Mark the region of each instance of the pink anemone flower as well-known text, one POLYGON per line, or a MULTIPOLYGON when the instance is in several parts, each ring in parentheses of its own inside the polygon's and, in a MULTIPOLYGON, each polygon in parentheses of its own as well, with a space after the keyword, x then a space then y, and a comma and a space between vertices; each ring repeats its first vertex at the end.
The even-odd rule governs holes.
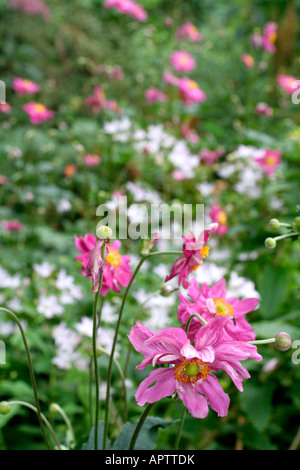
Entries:
POLYGON ((176 51, 171 55, 170 62, 171 64, 177 72, 183 72, 188 73, 193 70, 196 66, 196 62, 195 60, 188 52, 184 51, 176 51))
POLYGON ((192 416, 196 418, 205 418, 209 410, 208 404, 221 417, 227 415, 230 401, 228 394, 224 392, 223 388, 213 372, 223 370, 229 375, 239 390, 243 391, 243 379, 250 378, 250 373, 238 362, 250 358, 257 360, 263 359, 257 352, 256 346, 240 341, 232 341, 224 342, 222 338, 222 331, 228 320, 225 316, 214 319, 204 327, 199 330, 195 337, 194 345, 192 345, 183 329, 171 327, 161 330, 154 334, 140 323, 130 329, 129 340, 137 351, 142 354, 145 358, 137 368, 141 370, 150 364, 154 366, 163 364, 169 366, 156 368, 142 381, 137 390, 135 395, 138 406, 142 406, 146 403, 153 403, 172 395, 176 392, 185 405, 192 416))
POLYGON ((34 125, 37 125, 52 118, 55 114, 54 111, 48 110, 44 104, 33 102, 29 102, 23 106, 24 111, 29 115, 30 122, 34 125))
POLYGON ((282 153, 280 151, 269 149, 265 149, 263 154, 260 156, 256 156, 255 160, 261 168, 268 176, 272 176, 280 164, 281 162, 281 157, 282 153))
MULTIPOLYGON (((103 277, 101 290, 100 292, 104 297, 108 292, 111 289, 118 293, 122 293, 120 287, 127 287, 130 281, 132 274, 131 268, 129 264, 130 260, 130 256, 122 255, 118 252, 122 244, 119 240, 115 240, 113 243, 106 245, 105 261, 103 271, 103 277)), ((93 279, 93 273, 89 270, 88 265, 91 255, 97 244, 97 238, 92 234, 88 233, 83 237, 74 236, 75 244, 76 249, 82 254, 75 256, 75 259, 80 260, 82 263, 81 273, 85 276, 93 279)), ((99 284, 99 277, 95 279, 92 292, 98 285, 97 280, 99 284)))
POLYGON ((255 63, 255 61, 253 57, 249 54, 243 54, 241 59, 246 67, 250 69, 254 67, 255 63))
POLYGON ((215 203, 213 202, 211 205, 211 210, 208 215, 213 223, 218 223, 218 228, 216 232, 218 234, 222 236, 226 234, 228 230, 227 221, 227 216, 225 212, 215 203))
POLYGON ((300 88, 300 83, 299 79, 295 78, 294 76, 288 75, 280 75, 277 77, 277 81, 281 88, 282 88, 286 91, 285 92, 291 95, 300 88))
MULTIPOLYGON (((251 326, 244 316, 254 310, 257 306, 259 302, 257 298, 248 298, 240 300, 235 297, 228 296, 226 288, 226 280, 223 278, 211 287, 205 283, 200 287, 197 281, 193 279, 188 289, 188 295, 191 300, 187 299, 180 293, 178 294, 180 302, 178 309, 178 320, 185 326, 190 316, 194 313, 198 313, 208 322, 213 318, 224 316, 229 319, 223 331, 223 336, 224 340, 251 341, 255 339, 255 335, 251 326)), ((196 333, 201 326, 200 320, 195 316, 191 321, 189 332, 189 337, 192 341, 196 333)))
POLYGON ((278 26, 275 22, 270 22, 265 25, 262 38, 262 45, 265 50, 271 53, 277 52, 276 51, 276 49, 275 45, 277 38, 277 32, 278 26))
POLYGON ((34 82, 30 80, 19 78, 14 78, 12 85, 12 88, 20 95, 30 94, 34 94, 38 92, 40 89, 39 85, 34 82))
POLYGON ((147 18, 147 13, 138 3, 131 0, 105 0, 104 7, 108 9, 112 8, 116 8, 122 14, 130 16, 137 20, 141 22, 144 22, 147 18))
POLYGON ((189 284, 188 278, 190 274, 203 264, 203 261, 209 252, 209 248, 206 244, 212 233, 216 232, 219 224, 213 223, 208 226, 199 236, 197 240, 196 240, 194 235, 191 233, 189 238, 183 235, 182 238, 185 240, 183 246, 183 256, 177 259, 173 264, 170 275, 165 278, 166 282, 179 275, 179 286, 182 282, 183 288, 188 288, 189 284))
POLYGON ((168 97, 162 92, 158 89, 154 87, 151 87, 145 91, 145 96, 148 103, 151 104, 155 102, 166 102, 168 101, 168 97))
POLYGON ((178 87, 183 97, 183 103, 187 106, 204 101, 206 98, 206 94, 200 89, 198 85, 195 81, 188 78, 189 77, 185 77, 181 79, 180 79, 178 87))
POLYGON ((178 29, 176 36, 179 40, 186 38, 190 39, 194 42, 199 42, 201 41, 203 37, 202 35, 196 27, 196 26, 189 22, 188 22, 184 24, 178 29))

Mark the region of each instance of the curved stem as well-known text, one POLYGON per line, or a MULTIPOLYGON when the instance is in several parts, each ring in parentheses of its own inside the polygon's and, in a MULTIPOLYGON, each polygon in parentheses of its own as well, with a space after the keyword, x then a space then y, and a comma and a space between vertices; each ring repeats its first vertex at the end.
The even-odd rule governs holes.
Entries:
POLYGON ((110 390, 112 371, 112 367, 113 359, 117 341, 124 308, 129 291, 135 279, 135 278, 139 271, 146 258, 141 258, 135 270, 125 291, 122 301, 116 326, 114 338, 108 367, 107 380, 107 385, 105 407, 104 432, 103 433, 103 450, 105 450, 108 430, 108 418, 109 410, 110 390))
POLYGON ((155 403, 151 403, 147 405, 142 414, 138 422, 136 427, 129 444, 128 450, 133 450, 135 446, 139 433, 143 425, 145 420, 154 404, 155 403))
POLYGON ((294 232, 290 233, 282 235, 275 237, 274 238, 275 241, 287 238, 294 236, 299 236, 300 234, 299 232, 294 232))
MULTIPOLYGON (((60 444, 57 439, 53 429, 50 423, 47 419, 43 413, 41 413, 41 416, 43 421, 49 430, 54 440, 56 445, 58 448, 58 450, 62 450, 60 444)), ((10 405, 20 405, 28 408, 37 413, 37 408, 29 403, 23 401, 19 401, 15 400, 17 401, 12 401, 6 402, 10 405)))
POLYGON ((35 379, 33 367, 30 353, 28 345, 24 331, 22 326, 19 320, 15 314, 11 310, 1 307, 0 306, 0 311, 8 313, 16 322, 20 330, 24 345, 28 362, 29 369, 32 387, 33 389, 36 407, 38 419, 43 437, 48 450, 52 450, 51 449, 45 430, 42 417, 40 405, 37 392, 36 380, 35 379))
POLYGON ((174 450, 178 450, 178 448, 182 432, 184 421, 186 413, 186 407, 184 407, 183 410, 181 417, 179 428, 175 444, 174 450))
POLYGON ((71 423, 68 417, 65 412, 59 405, 55 403, 55 410, 61 415, 65 422, 72 438, 73 444, 75 447, 76 443, 76 439, 74 431, 71 423))
POLYGON ((203 325, 203 326, 207 325, 207 323, 201 315, 197 313, 192 313, 194 314, 191 314, 187 321, 185 328, 185 331, 188 336, 188 332, 190 324, 193 318, 198 318, 203 325))
POLYGON ((146 256, 151 257, 159 255, 179 255, 183 256, 183 252, 181 251, 162 251, 160 252, 153 252, 148 254, 148 255, 146 256))

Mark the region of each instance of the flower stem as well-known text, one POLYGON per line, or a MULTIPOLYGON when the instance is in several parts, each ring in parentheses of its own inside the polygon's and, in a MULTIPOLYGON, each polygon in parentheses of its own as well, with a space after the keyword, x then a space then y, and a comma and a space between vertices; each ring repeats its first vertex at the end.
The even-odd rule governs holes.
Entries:
POLYGON ((161 255, 181 255, 182 257, 183 253, 182 251, 162 251, 160 252, 153 252, 148 254, 148 257, 151 257, 161 255))
POLYGON ((191 314, 187 321, 185 328, 185 331, 188 336, 188 332, 190 324, 193 318, 198 318, 203 325, 203 326, 207 325, 207 323, 201 315, 197 313, 192 313, 194 314, 191 314))
POLYGON ((266 344, 275 343, 276 339, 274 337, 272 338, 262 340, 258 340, 248 341, 248 344, 255 344, 253 345, 262 344, 266 344))
POLYGON ((128 450, 133 450, 135 446, 139 433, 143 425, 145 420, 154 404, 155 403, 149 403, 144 410, 137 424, 133 434, 130 441, 129 445, 128 450))
POLYGON ((275 237, 274 238, 275 241, 287 238, 294 236, 299 236, 300 234, 299 232, 293 232, 291 233, 285 234, 275 237))
POLYGON ((55 406, 55 411, 59 413, 61 413, 60 414, 64 420, 71 436, 73 446, 77 445, 76 444, 76 439, 74 431, 71 423, 68 417, 63 409, 56 403, 52 406, 55 406))
MULTIPOLYGON (((62 450, 61 449, 60 443, 59 443, 52 427, 50 423, 47 419, 43 413, 41 413, 41 416, 43 421, 49 430, 53 438, 58 449, 58 450, 62 450)), ((15 400, 17 401, 10 401, 9 400, 8 405, 18 405, 26 407, 32 410, 36 413, 37 413, 37 408, 29 403, 23 401, 19 401, 15 400)))
POLYGON ((37 392, 36 382, 32 362, 30 353, 28 345, 24 331, 22 326, 19 320, 15 314, 11 310, 4 308, 0 307, 0 311, 8 313, 16 322, 19 328, 23 341, 25 349, 28 362, 29 370, 35 401, 36 406, 36 410, 40 426, 43 437, 48 450, 52 450, 51 449, 45 430, 42 417, 40 405, 37 392))
POLYGON ((114 338, 108 367, 107 378, 107 385, 105 407, 104 432, 103 433, 103 450, 105 450, 108 431, 108 418, 109 410, 110 390, 112 370, 113 359, 117 341, 124 308, 129 291, 140 269, 146 258, 141 258, 135 270, 125 291, 122 301, 116 326, 114 338))
POLYGON ((186 413, 186 407, 184 407, 183 410, 181 417, 180 423, 176 440, 174 450, 178 450, 178 448, 182 432, 184 421, 186 413))

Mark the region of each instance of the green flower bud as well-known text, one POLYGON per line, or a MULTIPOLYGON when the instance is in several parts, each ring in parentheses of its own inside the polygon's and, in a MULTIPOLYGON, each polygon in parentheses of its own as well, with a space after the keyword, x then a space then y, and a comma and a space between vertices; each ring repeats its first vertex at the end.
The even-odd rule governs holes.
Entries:
POLYGON ((270 237, 265 240, 265 246, 270 249, 272 249, 276 247, 276 240, 273 238, 270 237))
POLYGON ((55 414, 59 412, 59 406, 55 403, 51 403, 53 404, 50 404, 49 408, 49 412, 52 414, 55 414))
POLYGON ((163 284, 160 289, 160 295, 164 297, 169 297, 173 292, 178 290, 178 288, 172 286, 167 284, 163 284))
POLYGON ((298 231, 300 231, 300 216, 299 216, 295 218, 294 223, 294 225, 293 223, 295 229, 298 231))
POLYGON ((0 403, 0 414, 6 415, 7 414, 10 412, 11 408, 8 402, 7 401, 3 401, 1 402, 0 403))
POLYGON ((285 351, 291 348, 292 342, 290 337, 287 333, 283 332, 279 332, 274 336, 275 340, 275 345, 279 351, 285 351))
POLYGON ((108 226, 99 225, 96 230, 96 234, 98 238, 104 240, 109 239, 111 238, 113 233, 111 228, 108 226))
POLYGON ((274 229, 279 229, 280 227, 280 223, 278 219, 273 218, 273 220, 272 218, 269 222, 269 226, 273 228, 274 229))

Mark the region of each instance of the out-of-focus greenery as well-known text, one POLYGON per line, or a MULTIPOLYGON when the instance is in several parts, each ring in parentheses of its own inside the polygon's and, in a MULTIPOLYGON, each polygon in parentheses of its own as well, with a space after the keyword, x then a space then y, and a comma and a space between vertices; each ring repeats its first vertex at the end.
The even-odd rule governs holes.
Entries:
MULTIPOLYGON (((67 413, 74 427, 78 449, 88 440, 90 429, 88 402, 88 369, 61 370, 51 362, 57 351, 52 334, 53 328, 63 320, 70 327, 86 316, 91 317, 92 299, 89 282, 80 273, 80 265, 75 259, 74 234, 81 236, 95 231, 97 206, 112 198, 113 192, 126 190, 126 183, 130 181, 157 192, 164 202, 203 203, 207 206, 215 199, 227 212, 229 232, 218 240, 218 249, 229 251, 227 258, 215 261, 227 270, 226 279, 233 270, 253 282, 260 296, 260 307, 248 316, 259 338, 267 338, 282 330, 289 333, 293 341, 300 339, 299 284, 299 241, 282 240, 274 250, 266 250, 264 238, 275 235, 268 226, 269 219, 275 217, 286 223, 293 223, 299 202, 300 150, 300 130, 299 107, 278 87, 277 76, 281 73, 300 77, 299 36, 300 1, 273 1, 144 0, 139 3, 149 12, 145 24, 104 8, 102 0, 47 1, 52 17, 46 20, 11 9, 8 1, 0 0, 0 77, 6 84, 6 100, 12 107, 11 115, 0 113, 0 174, 8 177, 8 183, 0 187, 0 220, 18 220, 25 226, 20 232, 1 232, 1 267, 22 280, 17 289, 3 288, 3 306, 17 296, 22 306, 18 315, 27 325, 26 334, 32 354, 42 408, 51 421, 61 441, 67 442, 65 422, 48 414, 49 403, 57 402, 67 413), (200 136, 200 143, 189 143, 192 153, 198 154, 201 149, 223 147, 224 155, 214 166, 198 165, 194 178, 174 182, 171 163, 166 159, 158 164, 156 155, 136 151, 132 140, 120 141, 104 132, 103 123, 125 116, 130 118, 133 128, 137 130, 160 124, 174 137, 181 139, 181 124, 187 121, 200 136), (275 149, 282 152, 282 161, 274 181, 264 175, 259 198, 235 190, 237 175, 221 178, 218 171, 240 145, 275 149), (65 307, 63 316, 48 320, 36 311, 39 295, 55 291, 54 277, 41 280, 31 267, 44 260, 71 274, 84 293, 83 299, 65 307), (198 106, 186 108, 175 98, 174 90, 162 81, 163 73, 170 69, 169 57, 178 48, 186 49, 197 59, 197 67, 190 75, 206 93, 207 99, 198 106), (31 125, 21 106, 30 99, 16 95, 11 86, 14 77, 26 78, 41 84, 37 100, 56 112, 52 120, 37 126, 31 125), (269 20, 279 24, 276 54, 250 48, 250 36, 256 28, 262 29, 269 20), (96 85, 102 86, 108 99, 116 100, 122 111, 121 116, 106 109, 95 115, 84 103, 96 85), (176 31, 185 21, 192 21, 204 35, 201 43, 176 42, 176 31), (169 95, 168 103, 147 105, 144 94, 153 85, 169 95), (123 80, 113 80, 107 73, 98 71, 99 65, 120 66, 124 74, 123 80), (258 102, 267 102, 273 109, 272 119, 253 113, 258 102), (101 164, 93 169, 83 163, 84 154, 101 155, 101 164), (202 196, 196 186, 206 182, 215 184, 214 192, 208 196, 202 196), (241 61, 242 54, 250 52, 255 59, 255 67, 249 71, 241 61), (61 200, 68 200, 72 206, 65 213, 56 210, 61 200), (65 176, 65 166, 74 163, 77 170, 70 179, 65 176)), ((187 414, 180 445, 181 449, 252 449, 281 450, 289 448, 300 426, 300 366, 292 362, 293 349, 279 353, 272 344, 258 347, 264 362, 246 364, 252 378, 244 382, 244 392, 238 392, 229 378, 221 376, 222 383, 231 400, 228 417, 220 418, 211 410, 206 420, 196 420, 187 414), (268 371, 263 367, 275 359, 275 367, 268 371)), ((6 346, 6 365, 0 365, 0 399, 33 401, 24 348, 18 332, 4 338, 6 346)), ((44 449, 35 415, 20 407, 14 407, 11 413, 0 417, 0 449, 44 449)), ((172 449, 182 409, 174 400, 166 399, 155 405, 152 414, 170 422, 170 426, 160 425, 156 442, 157 449, 172 449)), ((129 422, 137 420, 142 410, 135 404, 134 393, 144 374, 134 369, 142 357, 132 351, 127 375, 133 385, 128 388, 129 422)), ((135 298, 130 295, 125 311, 120 340, 120 351, 127 351, 129 329, 135 319, 147 317, 147 311, 140 308, 135 298)), ((110 428, 111 438, 116 438, 122 427, 123 409, 121 388, 117 371, 113 373, 114 402, 113 417, 121 408, 121 414, 110 428)), ((159 288, 161 281, 151 269, 140 274, 134 289, 145 289, 149 294, 159 288)), ((139 242, 127 241, 123 246, 124 253, 138 253, 139 242)), ((171 315, 172 325, 178 326, 176 315, 178 302, 175 295, 171 315)), ((107 357, 99 358, 101 377, 105 381, 107 357)), ((117 309, 119 297, 110 293, 106 299, 117 309)), ((88 359, 89 339, 81 344, 84 357, 88 359)), ((1 312, 0 324, 9 320, 1 312)), ((119 358, 122 366, 125 358, 122 353, 119 358)), ((100 413, 102 420, 104 405, 102 401, 100 413)))

